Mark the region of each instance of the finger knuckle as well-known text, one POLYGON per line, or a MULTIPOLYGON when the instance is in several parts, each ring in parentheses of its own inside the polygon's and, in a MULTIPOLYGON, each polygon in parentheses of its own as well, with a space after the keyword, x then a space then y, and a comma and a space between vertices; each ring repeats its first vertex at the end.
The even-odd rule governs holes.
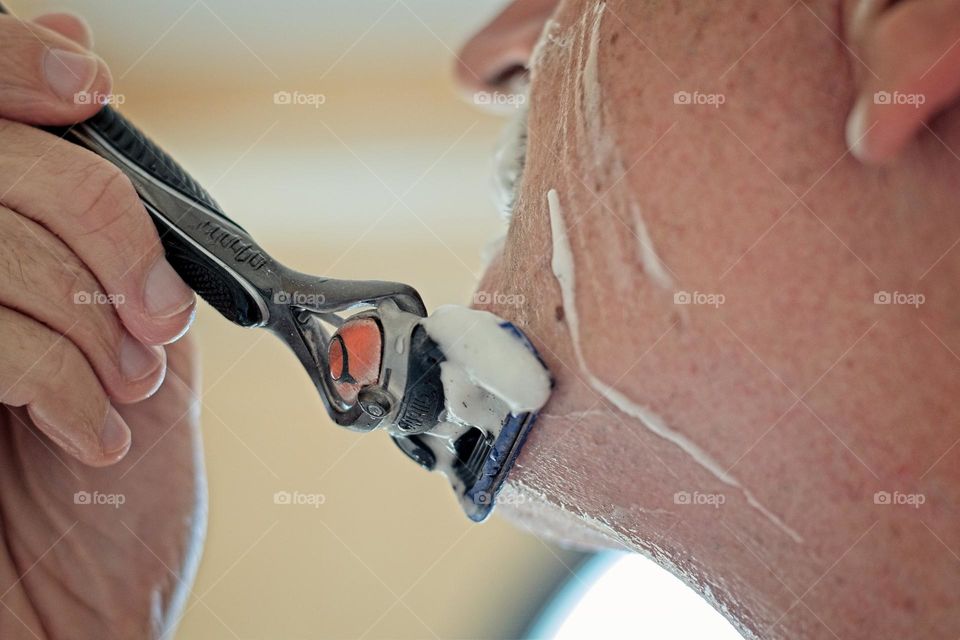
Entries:
POLYGON ((77 256, 59 240, 31 221, 16 218, 17 214, 0 206, 0 304, 12 304, 49 325, 62 327, 66 334, 89 353, 109 355, 115 359, 122 334, 122 328, 113 306, 124 301, 120 294, 109 296, 102 293, 98 281, 77 256))
POLYGON ((21 217, 11 210, 0 206, 0 291, 9 292, 9 288, 15 287, 31 295, 47 297, 51 295, 59 302, 68 295, 73 295, 81 286, 90 291, 97 283, 86 270, 82 262, 60 240, 32 221, 21 217))
POLYGON ((86 304, 83 318, 68 332, 71 338, 83 347, 84 351, 96 360, 105 357, 115 360, 119 357, 120 349, 120 342, 123 338, 123 329, 111 306, 107 304, 86 304))
POLYGON ((41 388, 47 393, 55 393, 67 384, 76 384, 80 356, 64 336, 48 332, 42 339, 46 344, 42 344, 43 354, 36 362, 36 378, 41 388))
POLYGON ((122 227, 119 231, 125 235, 122 228, 124 224, 144 213, 137 194, 131 182, 121 170, 108 162, 97 158, 81 171, 79 184, 74 194, 73 215, 80 236, 105 232, 109 233, 117 227, 122 227))
POLYGON ((63 305, 82 303, 88 298, 92 298, 99 290, 99 284, 76 255, 69 252, 65 252, 61 255, 52 256, 54 260, 59 260, 59 265, 43 265, 36 270, 35 277, 42 281, 37 283, 39 291, 50 291, 57 303, 63 305))

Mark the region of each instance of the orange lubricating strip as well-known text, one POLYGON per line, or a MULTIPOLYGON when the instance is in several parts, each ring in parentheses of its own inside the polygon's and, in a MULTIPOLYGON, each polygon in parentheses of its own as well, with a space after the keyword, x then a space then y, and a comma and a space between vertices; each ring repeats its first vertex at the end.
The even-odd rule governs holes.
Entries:
POLYGON ((328 362, 335 389, 342 399, 349 404, 354 403, 360 390, 365 386, 376 383, 379 377, 382 351, 382 336, 379 324, 373 318, 360 318, 353 320, 349 320, 340 328, 331 341, 328 350, 328 362))

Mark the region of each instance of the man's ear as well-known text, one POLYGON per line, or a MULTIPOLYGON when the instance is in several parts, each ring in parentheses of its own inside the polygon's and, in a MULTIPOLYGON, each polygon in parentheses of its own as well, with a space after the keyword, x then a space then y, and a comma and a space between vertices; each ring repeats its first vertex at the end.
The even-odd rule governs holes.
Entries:
POLYGON ((845 38, 855 58, 854 66, 859 67, 857 74, 857 98, 847 121, 847 142, 853 154, 862 161, 877 164, 893 160, 910 141, 924 129, 927 122, 955 103, 960 95, 960 0, 843 0, 845 4, 845 38))

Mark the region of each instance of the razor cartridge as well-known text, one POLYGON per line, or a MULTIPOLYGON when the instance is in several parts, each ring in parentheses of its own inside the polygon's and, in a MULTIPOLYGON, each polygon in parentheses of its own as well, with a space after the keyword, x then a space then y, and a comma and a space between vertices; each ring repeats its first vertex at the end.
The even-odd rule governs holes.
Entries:
MULTIPOLYGON (((353 316, 343 324, 332 338, 328 355, 336 391, 345 402, 357 402, 367 412, 382 415, 384 426, 400 449, 423 468, 443 473, 450 481, 464 511, 473 521, 480 522, 487 517, 537 415, 535 411, 513 412, 507 404, 470 379, 461 385, 468 387, 461 405, 471 404, 476 411, 468 420, 450 409, 448 395, 451 384, 449 374, 445 377, 444 366, 449 360, 441 345, 434 341, 420 319, 403 312, 386 300, 374 310, 353 316)), ((515 340, 546 369, 535 349, 523 333, 509 322, 501 321, 497 326, 511 340, 515 340)))
MULTIPOLYGON (((211 196, 172 159, 115 110, 105 107, 91 119, 55 133, 98 154, 120 168, 131 181, 156 226, 170 264, 195 291, 228 320, 241 326, 266 328, 284 341, 297 357, 315 385, 332 421, 346 429, 362 432, 384 427, 403 452, 424 468, 446 473, 468 517, 479 522, 491 512, 496 496, 537 414, 514 410, 480 387, 474 395, 483 410, 466 420, 450 408, 450 355, 431 337, 425 308, 417 291, 402 283, 338 280, 307 275, 285 267, 261 248, 241 226, 230 220, 211 196)), ((535 355, 534 349, 516 328, 505 322, 500 329, 535 355)), ((475 393, 462 383, 455 388, 465 393, 475 393)))

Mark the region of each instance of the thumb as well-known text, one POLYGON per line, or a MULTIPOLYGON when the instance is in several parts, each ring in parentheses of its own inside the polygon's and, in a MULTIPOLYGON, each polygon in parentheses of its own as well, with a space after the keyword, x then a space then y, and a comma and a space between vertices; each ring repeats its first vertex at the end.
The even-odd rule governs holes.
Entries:
POLYGON ((33 19, 33 23, 54 31, 70 39, 85 48, 90 49, 93 45, 93 37, 89 26, 83 18, 75 14, 64 12, 57 12, 44 14, 33 19))
POLYGON ((88 118, 100 110, 104 98, 110 95, 112 81, 106 65, 99 57, 65 36, 37 24, 21 21, 13 16, 0 16, 0 117, 30 124, 51 125, 71 124, 88 118))

